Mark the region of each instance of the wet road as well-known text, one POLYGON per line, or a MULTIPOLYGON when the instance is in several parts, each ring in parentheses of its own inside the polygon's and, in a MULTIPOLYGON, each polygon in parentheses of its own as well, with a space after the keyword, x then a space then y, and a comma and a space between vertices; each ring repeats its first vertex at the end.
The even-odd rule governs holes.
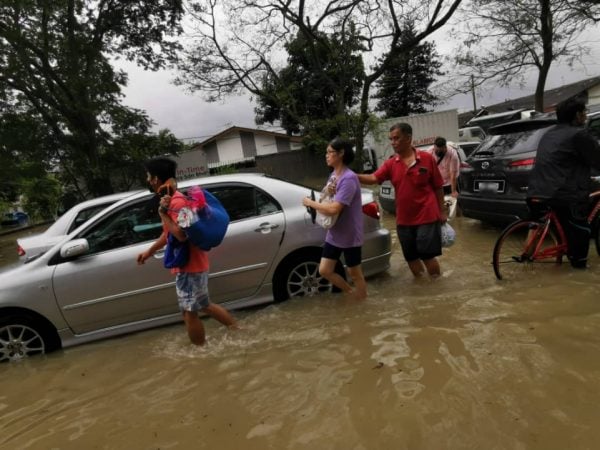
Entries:
MULTIPOLYGON (((205 349, 190 346, 181 324, 68 349, 62 352, 0 367, 0 449, 167 449, 174 448, 239 449, 596 449, 600 436, 600 258, 592 253, 591 270, 576 273, 567 267, 515 283, 496 281, 490 264, 492 244, 500 231, 460 217, 454 223, 459 238, 440 260, 444 276, 437 280, 413 280, 401 257, 397 242, 390 272, 369 280, 369 299, 362 303, 348 302, 335 295, 315 297, 235 313, 244 330, 229 333, 212 320, 205 320, 209 342, 205 349)), ((385 216, 385 225, 393 229, 391 216, 385 216)), ((9 259, 0 245, 2 263, 9 259)))

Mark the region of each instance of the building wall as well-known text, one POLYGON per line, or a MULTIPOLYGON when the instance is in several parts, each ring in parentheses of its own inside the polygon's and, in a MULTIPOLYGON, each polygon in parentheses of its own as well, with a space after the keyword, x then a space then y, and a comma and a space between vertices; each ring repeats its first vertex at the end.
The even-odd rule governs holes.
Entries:
POLYGON ((298 150, 302 149, 302 144, 297 142, 291 142, 289 138, 245 131, 236 131, 209 143, 202 147, 206 155, 207 164, 234 162, 247 158, 252 158, 258 156, 298 150))
POLYGON ((289 181, 313 187, 320 190, 325 183, 330 172, 325 162, 324 154, 315 154, 306 150, 300 150, 268 154, 256 157, 256 167, 247 170, 247 171, 264 173, 289 181))
POLYGON ((257 155, 266 155, 276 153, 277 149, 275 140, 274 136, 272 136, 261 134, 254 134, 255 139, 257 151, 257 155))
POLYGON ((217 140, 217 145, 219 156, 219 161, 223 162, 226 161, 234 161, 242 159, 244 157, 242 149, 242 144, 240 135, 236 132, 225 136, 217 140))
POLYGON ((218 150, 216 143, 217 142, 212 142, 204 146, 200 149, 204 150, 207 159, 207 163, 214 163, 219 161, 219 157, 218 150))
POLYGON ((249 157, 253 157, 257 155, 257 150, 254 133, 245 131, 240 131, 240 135, 242 148, 243 157, 247 158, 249 157))
POLYGON ((600 105, 600 84, 598 84, 588 90, 588 106, 596 105, 600 105))
POLYGON ((182 180, 208 174, 209 170, 208 169, 207 157, 204 150, 200 149, 196 149, 180 154, 178 157, 174 158, 178 164, 176 176, 178 180, 182 180))

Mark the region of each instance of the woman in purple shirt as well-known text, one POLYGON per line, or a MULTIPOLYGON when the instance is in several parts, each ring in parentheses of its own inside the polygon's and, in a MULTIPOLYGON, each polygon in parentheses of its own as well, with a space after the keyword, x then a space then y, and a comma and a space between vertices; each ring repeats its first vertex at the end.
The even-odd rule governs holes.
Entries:
POLYGON ((361 188, 357 175, 348 167, 354 159, 354 153, 351 142, 336 137, 327 147, 326 160, 327 165, 333 169, 326 187, 330 192, 334 192, 333 202, 327 203, 320 203, 307 197, 303 199, 304 206, 310 207, 325 215, 338 215, 337 221, 327 232, 319 269, 320 274, 345 293, 350 294, 359 299, 364 299, 367 295, 366 283, 362 270, 361 261, 362 257, 361 252, 364 238, 363 227, 361 188), (343 277, 336 273, 335 266, 343 253, 349 274, 354 284, 354 289, 343 277))

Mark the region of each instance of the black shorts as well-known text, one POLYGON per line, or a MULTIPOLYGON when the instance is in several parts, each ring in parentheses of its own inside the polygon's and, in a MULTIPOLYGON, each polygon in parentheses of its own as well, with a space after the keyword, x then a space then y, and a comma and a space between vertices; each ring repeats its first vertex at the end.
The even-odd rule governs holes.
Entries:
POLYGON ((326 242, 323 247, 322 257, 326 259, 339 260, 343 252, 344 255, 345 263, 347 267, 354 267, 360 265, 362 260, 362 247, 340 248, 326 242))
POLYGON ((404 257, 407 262, 411 262, 419 259, 424 260, 428 260, 436 257, 442 255, 441 236, 441 225, 439 221, 433 223, 411 226, 407 226, 397 225, 397 231, 398 237, 401 245, 404 257))

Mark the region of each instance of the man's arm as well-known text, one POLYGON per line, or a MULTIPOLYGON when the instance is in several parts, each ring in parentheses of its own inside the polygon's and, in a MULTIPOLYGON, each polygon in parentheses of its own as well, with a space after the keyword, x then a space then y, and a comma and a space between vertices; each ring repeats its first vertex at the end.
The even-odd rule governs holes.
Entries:
POLYGON ((146 260, 156 253, 157 251, 161 249, 165 246, 167 242, 167 238, 166 233, 163 232, 159 238, 144 252, 139 254, 137 258, 137 264, 144 264, 146 260))
POLYGON ((457 186, 458 188, 457 180, 459 175, 460 167, 460 159, 457 151, 454 151, 454 157, 451 165, 449 170, 451 189, 451 195, 456 198, 458 195, 458 191, 457 186))
POLYGON ((444 196, 443 187, 440 187, 435 190, 436 197, 439 209, 440 215, 440 221, 444 224, 447 220, 447 215, 444 204, 444 196))
POLYGON ((161 198, 160 202, 159 211, 159 215, 163 224, 167 229, 167 231, 177 239, 182 242, 188 239, 185 233, 173 219, 169 213, 169 207, 171 200, 171 196, 166 195, 161 198))
POLYGON ((366 185, 378 184, 378 179, 376 178, 374 174, 357 174, 359 180, 361 184, 368 184, 366 185))

